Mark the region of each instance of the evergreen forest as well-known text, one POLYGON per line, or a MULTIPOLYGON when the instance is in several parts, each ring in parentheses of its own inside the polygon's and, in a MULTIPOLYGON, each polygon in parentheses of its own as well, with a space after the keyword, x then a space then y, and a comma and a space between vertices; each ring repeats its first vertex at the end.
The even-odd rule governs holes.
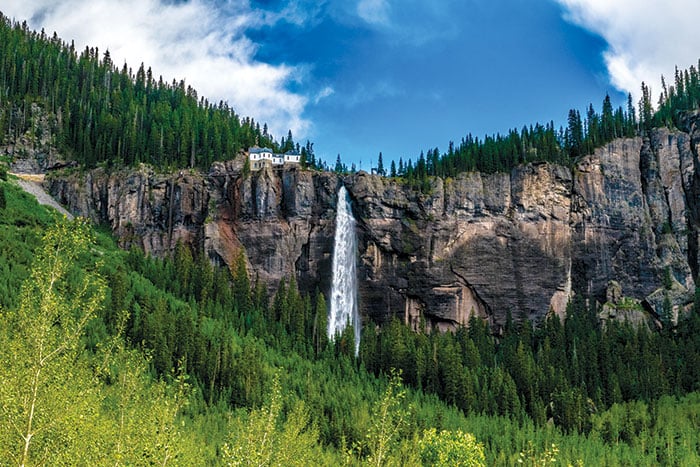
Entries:
POLYGON ((377 330, 368 325, 363 332, 359 359, 355 358, 352 329, 332 343, 325 335, 326 304, 323 294, 301 297, 292 279, 268 301, 263 283, 250 284, 242 259, 233 270, 216 268, 181 245, 173 258, 153 259, 136 250, 121 251, 108 232, 93 229, 82 220, 68 221, 38 204, 6 175, 1 183, 0 249, 1 372, 0 413, 0 461, 4 465, 69 464, 282 465, 512 465, 520 461, 535 465, 556 461, 557 465, 696 465, 700 459, 700 315, 696 309, 673 330, 666 333, 614 322, 603 328, 582 302, 574 302, 564 323, 553 317, 537 330, 527 324, 507 326, 503 337, 493 337, 483 322, 476 320, 455 333, 415 332, 396 320, 377 330))
MULTIPOLYGON (((230 268, 214 267, 202 253, 179 243, 171 257, 153 258, 136 249, 121 251, 109 232, 79 219, 70 221, 41 205, 20 189, 0 161, 0 465, 517 465, 700 465, 700 290, 690 315, 660 331, 619 322, 600 323, 594 303, 580 294, 570 303, 565 321, 553 316, 538 327, 509 319, 502 335, 494 336, 483 321, 475 319, 455 332, 414 331, 399 321, 363 328, 359 357, 355 357, 352 328, 332 342, 326 336, 327 303, 323 293, 301 295, 292 276, 270 298, 266 283, 251 282, 243 250, 230 268)), ((0 143, 5 147, 41 129, 35 108, 50 120, 50 135, 37 135, 84 167, 147 163, 162 169, 188 167, 206 170, 213 161, 229 159, 256 143, 281 151, 299 149, 310 169, 328 168, 314 157, 312 142, 300 147, 290 134, 278 141, 254 120, 240 117, 225 103, 211 104, 183 82, 165 83, 142 65, 136 71, 113 64, 107 53, 88 48, 80 53, 60 39, 1 18, 0 35, 0 143)), ((679 125, 683 110, 697 108, 700 88, 697 69, 691 67, 666 88, 654 113, 646 86, 641 103, 614 110, 607 96, 600 115, 591 106, 584 117, 572 109, 566 128, 538 124, 480 140, 470 135, 444 153, 435 148, 413 162, 401 160, 379 174, 400 177, 421 187, 426 178, 473 170, 504 171, 524 162, 547 161, 568 164, 615 137, 641 135, 656 125, 679 125)))

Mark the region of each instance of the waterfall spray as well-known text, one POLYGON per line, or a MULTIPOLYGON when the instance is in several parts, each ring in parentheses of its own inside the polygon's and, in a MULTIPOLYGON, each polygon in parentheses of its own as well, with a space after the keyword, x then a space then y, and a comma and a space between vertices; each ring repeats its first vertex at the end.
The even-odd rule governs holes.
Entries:
POLYGON ((356 357, 359 351, 361 325, 359 315, 357 300, 357 283, 356 266, 357 242, 355 228, 355 221, 352 214, 349 196, 344 186, 338 191, 338 203, 332 267, 332 283, 331 302, 328 320, 328 333, 329 339, 334 340, 337 335, 341 334, 349 323, 354 327, 355 350, 356 357))

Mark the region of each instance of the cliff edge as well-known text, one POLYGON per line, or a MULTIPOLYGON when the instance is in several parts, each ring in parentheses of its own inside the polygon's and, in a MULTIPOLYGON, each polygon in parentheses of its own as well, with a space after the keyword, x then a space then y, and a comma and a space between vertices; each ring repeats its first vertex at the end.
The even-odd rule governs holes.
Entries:
POLYGON ((451 179, 432 178, 429 190, 417 191, 401 180, 360 173, 345 176, 296 169, 276 170, 269 168, 245 175, 240 162, 214 163, 208 174, 186 171, 160 174, 145 166, 131 170, 55 171, 46 180, 50 193, 73 213, 110 225, 124 247, 136 244, 154 256, 168 254, 179 240, 191 245, 220 264, 230 264, 241 247, 245 250, 252 278, 264 280, 273 290, 281 278, 295 276, 301 290, 329 292, 337 190, 343 183, 350 193, 358 228, 360 300, 362 313, 380 323, 396 316, 417 327, 423 322, 443 329, 467 323, 472 314, 484 318, 497 327, 504 324, 509 311, 515 319, 540 320, 549 313, 563 314, 574 291, 608 302, 611 283, 640 304, 637 315, 653 321, 670 312, 674 319, 692 302, 697 274, 700 216, 699 117, 690 115, 681 130, 657 129, 647 138, 617 139, 577 162, 572 168, 544 163, 522 165, 508 173, 487 174, 465 173, 451 179))

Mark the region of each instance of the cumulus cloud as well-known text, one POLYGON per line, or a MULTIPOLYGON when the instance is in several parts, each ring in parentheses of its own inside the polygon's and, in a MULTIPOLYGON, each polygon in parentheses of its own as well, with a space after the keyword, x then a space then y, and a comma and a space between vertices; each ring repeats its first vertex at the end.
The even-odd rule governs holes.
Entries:
POLYGON ((167 82, 183 79, 211 102, 226 101, 242 116, 251 116, 261 122, 267 122, 272 133, 281 137, 290 128, 298 138, 307 135, 311 124, 303 115, 308 99, 305 95, 289 91, 291 84, 301 79, 304 73, 303 67, 284 65, 273 66, 256 60, 255 55, 258 46, 245 36, 247 30, 282 20, 293 21, 299 11, 289 8, 280 13, 269 13, 253 10, 247 0, 232 0, 218 6, 205 0, 194 0, 187 2, 173 2, 165 0, 29 0, 6 0, 0 8, 5 15, 20 21, 26 20, 33 29, 44 28, 49 35, 55 31, 66 41, 74 40, 78 51, 86 46, 99 48, 101 54, 108 49, 114 63, 120 66, 125 62, 134 70, 142 63, 151 67, 155 77, 162 75, 167 82))
POLYGON ((609 48, 603 55, 613 85, 621 90, 631 92, 638 100, 642 81, 651 86, 654 93, 659 94, 661 74, 667 77, 667 82, 672 83, 675 65, 682 69, 697 63, 700 53, 697 46, 700 42, 700 29, 697 25, 697 19, 700 15, 700 4, 695 0, 669 0, 662 2, 655 0, 556 0, 564 7, 566 19, 602 37, 607 41, 609 48))

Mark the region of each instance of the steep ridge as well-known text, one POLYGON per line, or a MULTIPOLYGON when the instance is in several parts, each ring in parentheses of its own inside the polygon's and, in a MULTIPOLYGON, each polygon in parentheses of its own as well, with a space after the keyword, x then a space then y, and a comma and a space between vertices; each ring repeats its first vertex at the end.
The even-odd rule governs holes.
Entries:
POLYGON ((363 314, 380 323, 396 316, 417 327, 423 322, 443 329, 466 323, 473 314, 489 320, 497 329, 504 324, 509 311, 515 319, 541 320, 548 312, 563 314, 573 290, 606 302, 611 284, 621 288, 620 294, 638 299, 653 319, 661 317, 669 303, 676 315, 692 300, 698 271, 699 177, 697 116, 689 116, 682 131, 655 130, 649 138, 618 139, 583 158, 572 169, 546 163, 523 165, 506 174, 464 173, 453 179, 433 179, 428 194, 416 191, 402 181, 361 173, 346 176, 293 169, 278 171, 267 168, 244 176, 241 160, 214 164, 207 175, 194 172, 156 173, 143 165, 137 170, 107 172, 101 168, 84 174, 55 172, 47 180, 50 192, 73 212, 111 226, 125 248, 135 243, 156 256, 169 253, 178 240, 193 245, 221 264, 230 264, 241 247, 245 250, 251 274, 274 289, 280 279, 294 276, 303 292, 330 291, 331 263, 337 190, 344 183, 351 196, 358 229, 360 305, 363 314))

